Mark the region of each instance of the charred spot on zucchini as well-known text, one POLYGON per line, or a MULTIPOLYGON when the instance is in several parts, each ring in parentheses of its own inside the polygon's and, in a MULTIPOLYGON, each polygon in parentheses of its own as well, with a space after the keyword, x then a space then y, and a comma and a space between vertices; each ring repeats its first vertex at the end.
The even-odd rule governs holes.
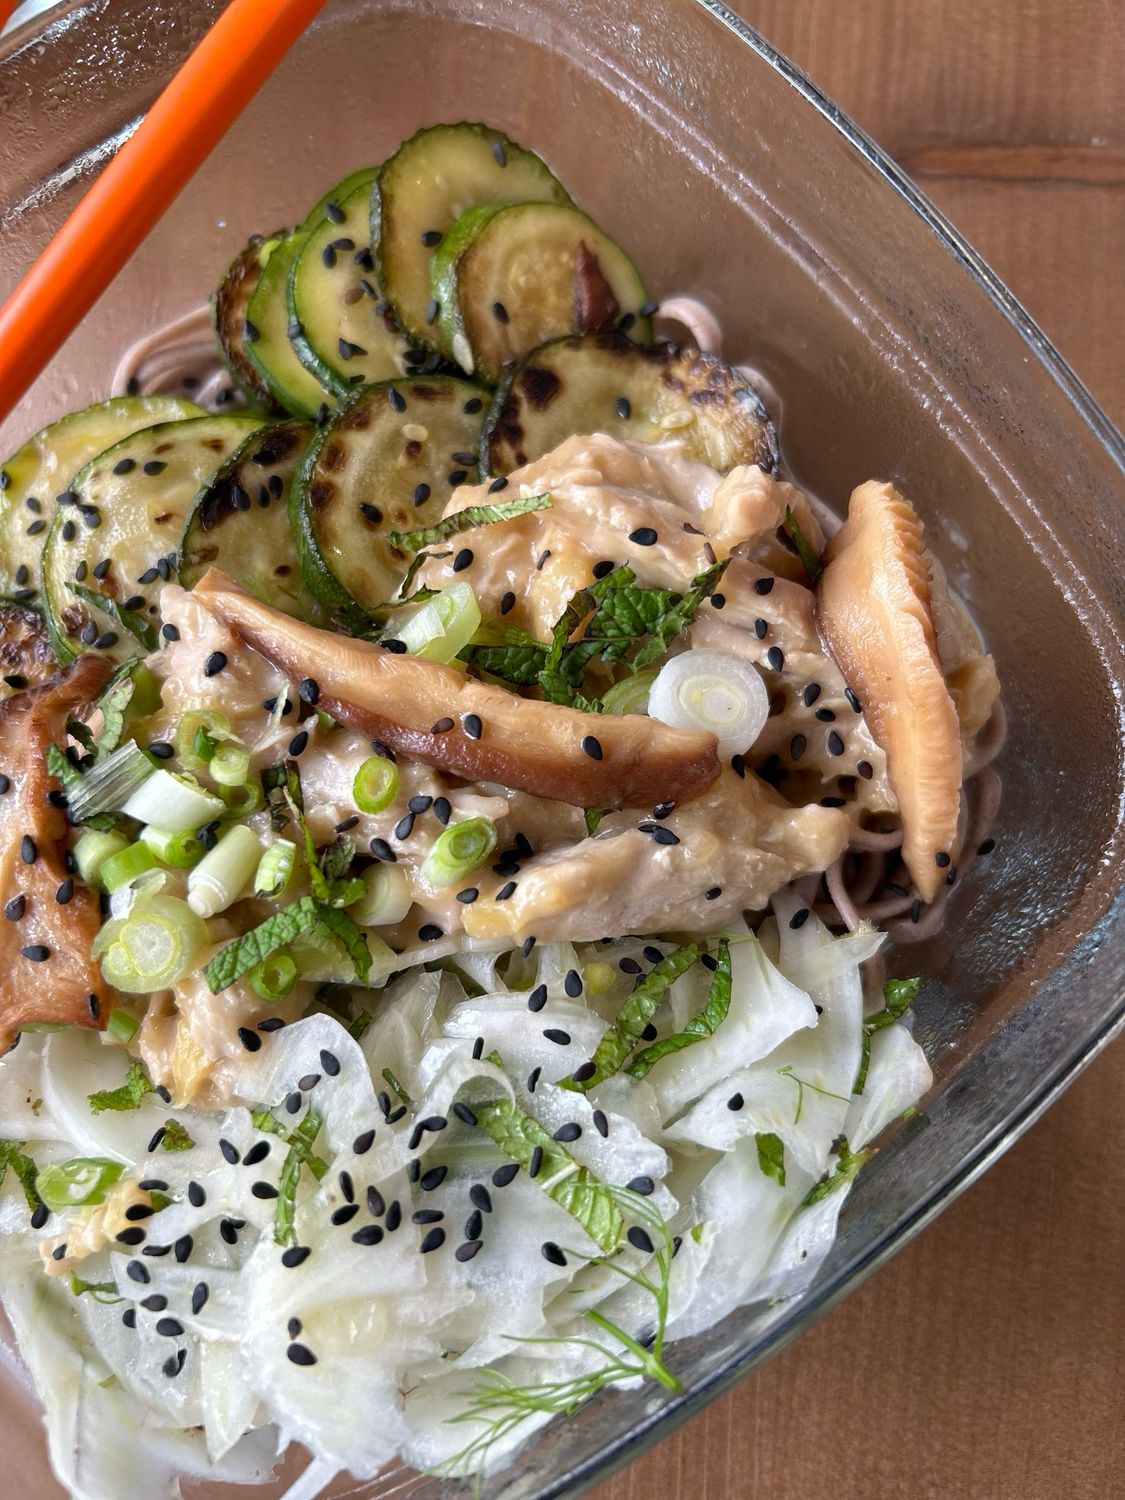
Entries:
POLYGON ((132 434, 99 454, 71 482, 71 502, 56 513, 43 554, 43 595, 47 626, 56 656, 64 665, 86 650, 102 652, 117 660, 144 653, 158 615, 157 596, 162 585, 174 577, 184 518, 202 484, 246 437, 260 426, 260 418, 247 414, 224 414, 163 423, 132 434))
POLYGON ((523 148, 498 131, 482 124, 464 122, 423 128, 403 144, 379 169, 372 191, 372 231, 379 283, 406 334, 420 344, 440 349, 448 358, 457 359, 444 337, 441 322, 427 317, 431 300, 430 264, 434 246, 463 212, 478 205, 538 202, 570 203, 570 196, 539 156, 523 148))
POLYGON ((480 430, 480 388, 452 376, 403 378, 362 388, 316 436, 290 492, 290 526, 298 547, 304 579, 314 595, 341 623, 361 628, 372 610, 392 597, 412 558, 389 544, 388 535, 429 525, 440 518, 456 484, 476 482, 476 466, 463 460, 475 450, 480 430))
POLYGON ((246 337, 250 303, 264 270, 272 255, 290 231, 280 230, 264 237, 254 236, 233 260, 212 296, 212 320, 223 361, 240 388, 252 399, 272 408, 275 404, 272 390, 246 352, 246 337))
POLYGON ((301 362, 325 389, 340 397, 350 394, 355 384, 389 380, 404 373, 407 342, 383 298, 370 265, 370 189, 374 170, 344 195, 337 191, 330 200, 335 211, 310 229, 290 271, 287 289, 290 340, 301 362))
POLYGON ((495 384, 507 365, 547 341, 570 332, 584 333, 614 327, 622 317, 631 317, 631 335, 642 344, 650 341, 650 320, 639 315, 648 300, 639 275, 630 258, 590 219, 571 204, 529 203, 505 205, 489 204, 467 210, 451 225, 434 254, 431 266, 431 294, 437 306, 442 344, 465 370, 495 384))
POLYGON ((481 471, 502 476, 540 457, 574 434, 600 432, 620 439, 650 443, 675 440, 686 458, 700 460, 724 474, 739 464, 756 464, 768 473, 776 472, 778 453, 776 432, 758 395, 741 374, 712 355, 663 343, 645 349, 618 330, 557 339, 542 345, 512 367, 496 393, 482 433, 481 471))
POLYGON ((39 687, 57 674, 58 668, 44 619, 40 610, 3 598, 0 602, 0 701, 28 688, 39 687))
POLYGON ((8 594, 23 602, 30 601, 39 591, 42 552, 59 494, 68 496, 72 477, 108 446, 138 430, 161 422, 202 415, 201 409, 189 401, 169 396, 124 396, 87 406, 51 423, 28 440, 0 466, 0 572, 0 594, 8 594))
POLYGON ((185 525, 180 548, 179 581, 188 589, 213 565, 221 568, 252 594, 281 611, 309 621, 318 622, 324 615, 303 582, 297 551, 289 528, 288 501, 291 483, 315 429, 309 424, 293 419, 251 433, 198 492, 185 525))

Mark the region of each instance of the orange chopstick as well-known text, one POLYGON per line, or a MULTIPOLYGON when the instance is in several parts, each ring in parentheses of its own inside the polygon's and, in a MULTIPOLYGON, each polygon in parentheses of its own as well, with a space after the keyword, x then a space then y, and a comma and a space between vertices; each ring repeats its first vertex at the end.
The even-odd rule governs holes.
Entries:
POLYGON ((320 9, 326 0, 233 0, 150 109, 141 125, 105 168, 0 309, 0 416, 2 420, 80 321, 320 9))

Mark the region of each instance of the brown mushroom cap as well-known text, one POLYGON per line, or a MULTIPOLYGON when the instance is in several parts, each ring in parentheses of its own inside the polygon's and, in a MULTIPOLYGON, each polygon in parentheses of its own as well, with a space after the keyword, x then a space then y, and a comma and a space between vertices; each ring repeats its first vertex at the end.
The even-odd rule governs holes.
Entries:
POLYGON ((828 645, 852 690, 858 694, 873 736, 886 754, 889 779, 899 803, 904 835, 903 858, 921 898, 932 901, 943 875, 936 856, 955 856, 963 764, 959 719, 938 657, 931 601, 930 563, 924 545, 922 524, 912 506, 891 484, 869 481, 851 493, 847 522, 827 546, 825 567, 817 586, 818 619, 828 645))
POLYGON ((228 576, 213 568, 195 585, 194 597, 230 626, 236 635, 294 681, 312 677, 319 684, 319 705, 334 718, 412 757, 470 780, 490 781, 582 807, 650 806, 660 801, 688 802, 718 778, 719 764, 714 735, 671 728, 644 717, 593 714, 527 698, 479 681, 454 668, 305 625, 265 605, 241 590, 228 576))
POLYGON ((45 753, 48 745, 65 743, 67 715, 92 700, 104 684, 112 667, 106 658, 90 655, 82 657, 63 677, 41 687, 18 693, 0 705, 0 768, 10 783, 0 799, 0 900, 15 915, 0 923, 0 1051, 10 1046, 20 1026, 36 1022, 98 1026, 108 1008, 98 998, 102 978, 90 950, 101 921, 96 892, 76 881, 71 898, 61 904, 56 896, 69 877, 63 861, 68 829, 66 814, 45 799, 52 782, 46 770, 45 753), (24 952, 47 950, 41 962, 24 952))

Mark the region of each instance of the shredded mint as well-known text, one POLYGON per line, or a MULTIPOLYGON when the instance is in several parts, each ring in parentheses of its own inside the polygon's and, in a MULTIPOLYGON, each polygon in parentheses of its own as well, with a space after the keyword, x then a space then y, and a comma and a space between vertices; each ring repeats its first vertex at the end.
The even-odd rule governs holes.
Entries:
POLYGON ((732 994, 732 977, 728 939, 720 942, 707 1002, 703 1009, 686 1023, 683 1030, 661 1039, 637 1053, 625 1070, 632 1077, 643 1078, 660 1058, 679 1051, 713 1035, 728 1013, 732 994))
POLYGON ((94 747, 97 754, 105 754, 115 749, 121 740, 127 715, 138 689, 138 674, 147 670, 140 658, 132 658, 122 664, 112 675, 97 701, 103 720, 102 730, 96 738, 94 747))
POLYGON ((373 1021, 374 1017, 370 1012, 362 1011, 350 1022, 347 1028, 351 1037, 357 1042, 361 1042, 363 1038, 373 1021))
POLYGON ((62 750, 55 744, 49 744, 45 752, 45 760, 48 773, 59 781, 64 788, 68 790, 82 784, 83 773, 70 761, 62 750))
POLYGON ((784 1161, 784 1148, 781 1140, 775 1133, 757 1133, 755 1137, 757 1149, 759 1166, 763 1174, 776 1179, 780 1186, 784 1187, 786 1179, 784 1161))
POLYGON ((299 770, 294 760, 287 760, 265 768, 260 775, 273 830, 280 832, 293 819, 301 832, 312 895, 322 906, 343 907, 358 899, 365 892, 362 880, 344 878, 355 856, 356 843, 345 835, 319 853, 307 822, 299 770))
POLYGON ((365 934, 352 917, 345 911, 329 906, 319 906, 319 930, 334 938, 343 945, 355 968, 357 975, 362 982, 367 979, 371 968, 371 955, 365 934))
POLYGON ((586 808, 584 814, 586 827, 588 835, 592 836, 596 831, 605 814, 603 810, 592 808, 586 808))
POLYGON ((673 983, 700 958, 701 946, 693 943, 682 946, 665 957, 640 979, 610 1028, 602 1037, 591 1060, 594 1066, 593 1074, 579 1082, 573 1077, 562 1081, 561 1087, 585 1092, 619 1071, 640 1040, 653 1015, 673 983))
POLYGON ((413 1100, 403 1087, 390 1067, 383 1067, 382 1072, 382 1077, 401 1102, 409 1107, 413 1105, 413 1100))
MULTIPOLYGON (((540 1153, 540 1166, 534 1180, 543 1191, 577 1220, 602 1250, 608 1253, 616 1249, 624 1230, 623 1217, 610 1187, 596 1178, 512 1099, 503 1098, 482 1105, 474 1103, 473 1110, 479 1124, 502 1152, 527 1171, 535 1154, 540 1153)), ((495 1053, 488 1060, 498 1066, 503 1066, 495 1053)))
POLYGON ((295 761, 282 761, 262 770, 260 778, 272 828, 276 832, 282 832, 288 825, 294 805, 303 810, 303 802, 299 774, 295 761))
POLYGON ((95 1300, 108 1305, 118 1303, 124 1300, 120 1295, 115 1282, 95 1283, 83 1280, 71 1271, 70 1278, 70 1290, 75 1297, 90 1293, 95 1300))
POLYGON ((123 609, 116 601, 107 595, 79 584, 68 582, 67 588, 86 603, 101 611, 135 639, 148 654, 157 649, 158 642, 155 628, 138 612, 123 609))
POLYGON ((118 1089, 97 1091, 88 1095, 88 1102, 91 1113, 97 1115, 107 1110, 122 1111, 137 1109, 148 1094, 155 1092, 154 1086, 141 1063, 135 1060, 130 1062, 124 1083, 118 1089))
POLYGON ((38 1169, 35 1163, 24 1151, 26 1142, 4 1139, 0 1141, 0 1183, 2 1183, 10 1167, 21 1185, 29 1209, 33 1212, 41 1206, 41 1200, 36 1185, 38 1169))
POLYGON ((672 603, 653 628, 648 641, 643 644, 631 660, 634 672, 648 666, 667 650, 673 639, 691 624, 699 607, 714 593, 729 564, 729 558, 717 562, 694 578, 689 589, 677 603, 672 603))
POLYGON ((253 929, 224 947, 206 965, 204 973, 212 993, 218 993, 251 969, 299 936, 315 931, 321 919, 321 909, 312 896, 305 896, 274 913, 253 929))
POLYGON ((810 582, 816 583, 823 569, 818 554, 804 534, 791 508, 787 504, 783 526, 795 547, 799 558, 810 582))
POLYGON ((846 1097, 804 1079, 795 1074, 790 1063, 776 1070, 780 1076, 790 1079, 797 1086, 797 1099, 794 1120, 794 1124, 799 1124, 803 1108, 805 1088, 824 1097, 831 1098, 846 1104, 850 1101, 846 1097))
POLYGON ((462 650, 459 658, 487 674, 514 686, 536 686, 545 668, 548 647, 540 642, 514 644, 471 644, 462 650))
POLYGON ((299 1150, 303 1150, 305 1154, 305 1162, 319 1181, 327 1173, 328 1165, 323 1159, 309 1150, 307 1145, 297 1137, 295 1132, 291 1135, 287 1127, 270 1109, 251 1111, 251 1122, 257 1130, 271 1134, 285 1140, 290 1145, 297 1144, 299 1150))
POLYGON ((177 1152, 194 1148, 195 1142, 181 1123, 174 1119, 169 1119, 164 1126, 164 1132, 161 1139, 160 1148, 167 1152, 177 1152))
POLYGON ((853 1095, 861 1095, 864 1089, 870 1063, 871 1038, 874 1033, 897 1022, 916 1001, 920 988, 920 977, 887 980, 883 987, 884 1009, 865 1019, 863 1023, 860 1061, 853 1089, 853 1095))
POLYGON ((416 552, 465 531, 515 518, 533 512, 550 508, 552 501, 547 493, 489 504, 467 507, 439 521, 432 526, 404 532, 390 532, 386 539, 390 547, 409 552, 416 552))
POLYGON ((315 1108, 310 1108, 305 1117, 289 1139, 289 1147, 279 1180, 279 1193, 275 1214, 275 1242, 283 1246, 293 1246, 296 1242, 295 1221, 296 1195, 302 1167, 308 1163, 311 1167, 312 1149, 324 1123, 324 1118, 315 1108))
POLYGON ((836 1163, 813 1187, 802 1201, 802 1207, 811 1206, 854 1177, 873 1153, 866 1148, 856 1153, 851 1152, 846 1138, 842 1136, 832 1143, 832 1151, 838 1158, 836 1163))

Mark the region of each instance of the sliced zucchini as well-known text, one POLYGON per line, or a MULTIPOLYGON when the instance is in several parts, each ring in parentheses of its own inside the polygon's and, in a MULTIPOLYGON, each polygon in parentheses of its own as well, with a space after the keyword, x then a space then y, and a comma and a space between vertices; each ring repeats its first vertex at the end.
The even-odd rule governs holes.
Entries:
POLYGON ((396 378, 408 369, 404 357, 409 346, 376 285, 370 242, 370 184, 373 173, 333 206, 335 210, 310 231, 292 267, 287 288, 292 343, 300 361, 324 387, 338 398, 349 394, 354 386, 396 378))
POLYGON ((306 582, 318 599, 344 623, 361 621, 365 614, 391 598, 411 559, 386 543, 387 533, 429 525, 440 517, 454 488, 477 480, 475 456, 485 398, 479 387, 451 376, 392 380, 360 390, 315 437, 290 494, 290 519, 306 582))
POLYGON ((430 263, 433 247, 461 214, 479 204, 533 202, 570 203, 570 196, 539 156, 517 145, 500 132, 482 124, 460 123, 425 127, 408 140, 380 167, 372 192, 372 239, 375 244, 378 281, 405 332, 417 341, 438 348, 450 358, 457 358, 445 339, 431 302, 430 263))
POLYGON ((47 530, 55 511, 55 496, 65 491, 71 478, 96 455, 128 434, 156 423, 201 415, 201 409, 185 399, 162 396, 123 396, 82 408, 43 428, 0 466, 0 594, 9 594, 22 601, 32 599, 39 589, 41 556, 47 530))
POLYGON ((757 394, 740 373, 711 355, 662 343, 643 349, 618 330, 554 340, 533 351, 510 370, 495 396, 482 435, 481 470, 501 476, 544 455, 570 435, 598 433, 645 443, 676 440, 687 458, 697 459, 724 473, 739 464, 755 464, 773 474, 778 462, 777 435, 757 394))
POLYGON ((59 670, 51 645, 46 625, 40 610, 5 598, 0 601, 0 702, 22 690, 39 686, 53 677, 59 670))
POLYGON ((249 302, 245 332, 247 357, 281 407, 298 416, 316 417, 322 405, 334 406, 334 398, 299 360, 290 336, 291 321, 288 306, 288 285, 291 272, 310 232, 324 221, 328 205, 337 203, 355 188, 371 180, 372 168, 363 168, 340 181, 315 204, 298 227, 283 238, 268 259, 249 302))
POLYGON ((275 424, 250 435, 199 491, 185 525, 180 550, 179 581, 190 589, 209 567, 219 566, 260 599, 285 613, 307 620, 322 620, 322 612, 302 581, 297 552, 289 527, 288 499, 291 482, 314 430, 310 424, 295 420, 275 424))
POLYGON ((246 324, 251 299, 269 259, 290 231, 280 230, 267 237, 254 236, 232 262, 212 297, 212 319, 223 360, 238 385, 253 399, 271 407, 274 403, 272 391, 256 366, 246 354, 246 324))
POLYGON ((651 342, 649 317, 641 315, 648 299, 633 261, 587 216, 570 204, 534 203, 511 205, 482 205, 461 214, 434 252, 431 264, 431 293, 438 306, 442 340, 464 370, 496 385, 506 365, 550 339, 572 332, 585 333, 613 327, 623 320, 636 341, 651 342))
POLYGON ((161 424, 130 435, 97 456, 72 480, 72 502, 58 508, 43 553, 43 593, 52 645, 60 662, 67 663, 83 650, 100 649, 116 660, 144 653, 152 639, 158 615, 156 597, 163 583, 175 575, 177 548, 188 508, 203 483, 243 440, 260 425, 260 418, 247 414, 223 414, 161 424), (103 609, 90 596, 99 594, 108 601, 103 609))

